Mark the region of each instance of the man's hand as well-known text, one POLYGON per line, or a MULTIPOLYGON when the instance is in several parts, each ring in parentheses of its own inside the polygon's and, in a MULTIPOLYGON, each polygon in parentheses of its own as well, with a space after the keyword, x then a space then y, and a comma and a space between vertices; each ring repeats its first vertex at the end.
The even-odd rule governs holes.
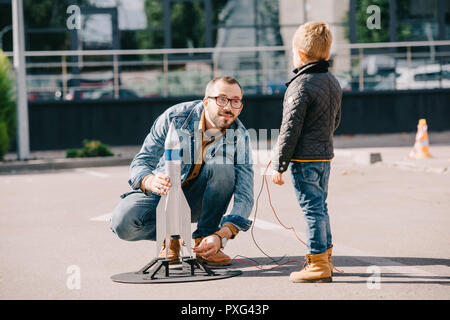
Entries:
POLYGON ((284 183, 283 179, 282 178, 282 173, 275 171, 273 171, 272 174, 272 182, 279 185, 283 185, 284 183))
POLYGON ((221 246, 221 241, 219 236, 215 235, 211 235, 206 237, 200 242, 200 243, 198 247, 194 248, 193 250, 196 254, 205 258, 208 258, 214 255, 220 250, 221 246))
POLYGON ((145 190, 148 190, 161 195, 166 195, 168 190, 171 188, 170 178, 164 174, 160 173, 155 174, 157 175, 152 175, 147 178, 144 183, 144 186, 145 190))

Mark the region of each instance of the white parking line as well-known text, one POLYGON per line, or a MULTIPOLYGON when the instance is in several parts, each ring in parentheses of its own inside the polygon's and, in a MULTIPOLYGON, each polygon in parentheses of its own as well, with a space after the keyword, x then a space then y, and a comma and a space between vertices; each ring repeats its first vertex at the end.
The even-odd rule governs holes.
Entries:
MULTIPOLYGON (((406 265, 392 260, 387 258, 381 257, 377 257, 376 254, 350 247, 340 244, 335 244, 333 247, 333 252, 342 255, 354 257, 356 259, 364 262, 370 265, 375 265, 380 267, 380 269, 387 269, 396 273, 400 274, 417 275, 427 277, 439 277, 439 275, 426 271, 422 269, 406 265)), ((436 279, 431 278, 429 279, 425 279, 422 281, 435 281, 436 279)))
POLYGON ((254 218, 250 218, 250 220, 252 220, 254 224, 255 228, 257 228, 265 230, 284 230, 284 229, 281 225, 270 222, 257 218, 255 223, 254 218))

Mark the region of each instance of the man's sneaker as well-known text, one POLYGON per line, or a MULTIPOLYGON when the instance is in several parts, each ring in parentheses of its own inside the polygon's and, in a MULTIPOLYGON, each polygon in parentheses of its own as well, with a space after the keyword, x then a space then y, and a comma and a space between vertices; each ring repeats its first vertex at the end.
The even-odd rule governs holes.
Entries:
MULTIPOLYGON (((180 239, 171 239, 169 249, 168 247, 167 259, 172 260, 168 263, 171 265, 173 264, 177 264, 181 263, 180 258, 180 247, 181 249, 180 243, 180 239)), ((160 252, 159 257, 166 257, 165 244, 165 239, 163 242, 162 248, 160 252)))
MULTIPOLYGON (((204 264, 208 266, 228 266, 232 264, 232 259, 221 250, 219 250, 216 254, 208 258, 200 257, 202 256, 197 255, 197 259, 199 262, 204 264)), ((198 247, 203 238, 203 237, 199 238, 195 238, 195 247, 198 247)))

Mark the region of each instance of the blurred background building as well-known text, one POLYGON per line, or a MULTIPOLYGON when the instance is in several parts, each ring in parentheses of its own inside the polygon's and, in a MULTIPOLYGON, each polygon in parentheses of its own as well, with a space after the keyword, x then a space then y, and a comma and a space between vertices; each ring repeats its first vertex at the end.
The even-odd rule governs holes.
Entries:
MULTIPOLYGON (((246 94, 278 94, 285 90, 284 83, 289 79, 292 68, 291 55, 291 38, 297 27, 306 21, 324 21, 330 24, 334 38, 331 63, 344 90, 352 91, 440 88, 450 88, 450 54, 448 45, 427 45, 426 42, 450 39, 450 0, 211 0, 87 0, 69 1, 44 0, 38 1, 24 0, 26 50, 35 54, 27 55, 27 79, 29 100, 58 99, 98 99, 193 95, 201 95, 208 80, 215 75, 225 74, 237 77, 245 87, 246 94), (68 30, 67 22, 70 16, 66 9, 71 5, 78 5, 81 11, 81 29, 68 30), (369 5, 379 5, 381 29, 368 29, 366 22, 370 15, 366 10, 369 5), (54 52, 68 50, 85 51, 75 55, 65 52, 55 56, 54 52), (164 52, 159 49, 187 49, 182 52, 170 51, 164 52), (113 54, 98 53, 98 50, 115 50, 113 54), (386 46, 386 44, 402 42, 401 46, 386 46), (96 55, 89 55, 87 50, 96 50, 96 55), (357 44, 380 44, 367 47, 357 44)), ((0 0, 0 45, 6 53, 12 51, 11 12, 11 0, 0 0)))
MULTIPOLYGON (((136 145, 141 143, 154 119, 169 106, 179 102, 203 97, 205 85, 216 75, 235 76, 243 86, 246 106, 240 116, 247 128, 260 129, 280 128, 281 108, 285 85, 292 75, 291 38, 298 26, 307 21, 324 21, 330 25, 333 35, 331 66, 343 89, 343 120, 336 134, 415 132, 418 118, 426 118, 431 130, 450 130, 450 111, 448 107, 450 96, 450 0, 38 0, 24 0, 26 76, 29 107, 30 145, 33 150, 58 149, 79 146, 83 139, 99 139, 112 145, 136 145), (374 11, 368 10, 374 4, 380 15, 374 20, 374 11), (379 21, 379 27, 373 28, 369 21, 379 21)), ((0 48, 12 59, 11 0, 0 0, 0 48)))

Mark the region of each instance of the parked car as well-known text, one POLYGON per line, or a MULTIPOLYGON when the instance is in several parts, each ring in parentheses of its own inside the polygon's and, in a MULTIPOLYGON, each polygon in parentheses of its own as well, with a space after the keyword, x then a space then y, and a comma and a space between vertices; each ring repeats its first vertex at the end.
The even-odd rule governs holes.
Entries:
POLYGON ((68 89, 66 94, 64 98, 66 100, 75 100, 94 99, 98 99, 101 93, 107 90, 112 90, 114 81, 111 79, 70 79, 68 82, 68 89))
MULTIPOLYGON (((79 99, 84 100, 95 100, 102 99, 100 100, 109 99, 115 99, 114 89, 110 87, 104 88, 81 88, 76 90, 74 89, 70 89, 64 100, 75 100, 75 91, 77 91, 79 99)), ((139 95, 135 92, 129 89, 125 89, 121 88, 119 91, 119 99, 130 99, 139 98, 139 95)))
MULTIPOLYGON (((125 89, 121 88, 119 90, 119 98, 122 99, 130 99, 139 98, 139 95, 133 91, 129 89, 125 89)), ((115 95, 114 90, 107 90, 99 95, 98 98, 99 99, 114 99, 115 97, 115 95)))
POLYGON ((277 94, 284 94, 285 90, 286 92, 286 87, 285 83, 267 81, 266 86, 266 94, 270 95, 277 94))
POLYGON ((396 80, 396 89, 421 89, 444 88, 450 88, 450 64, 441 65, 439 64, 432 64, 411 68, 403 68, 396 70, 399 75, 396 80))
POLYGON ((44 91, 38 90, 40 91, 34 90, 30 91, 29 90, 27 94, 28 98, 28 101, 51 100, 60 100, 60 96, 58 94, 59 91, 44 91))

